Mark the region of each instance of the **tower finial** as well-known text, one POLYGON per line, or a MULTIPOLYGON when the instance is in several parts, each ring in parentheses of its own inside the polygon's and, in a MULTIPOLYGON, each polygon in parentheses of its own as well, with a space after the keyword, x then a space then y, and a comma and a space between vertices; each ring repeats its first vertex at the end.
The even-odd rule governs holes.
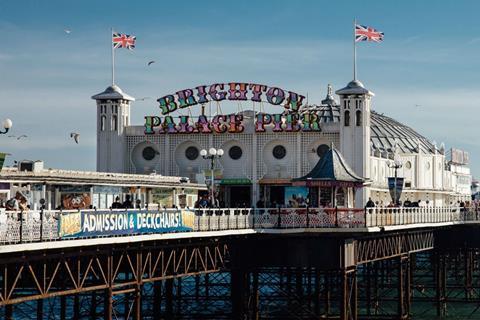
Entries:
POLYGON ((328 84, 327 89, 327 95, 331 96, 333 93, 332 85, 330 84, 328 84))

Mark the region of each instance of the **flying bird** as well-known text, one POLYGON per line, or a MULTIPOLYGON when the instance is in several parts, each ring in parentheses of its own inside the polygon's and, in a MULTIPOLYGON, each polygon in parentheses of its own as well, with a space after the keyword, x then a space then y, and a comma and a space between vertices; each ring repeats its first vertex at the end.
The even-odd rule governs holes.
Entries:
POLYGON ((136 101, 144 101, 152 98, 150 97, 144 97, 142 98, 136 99, 136 101))
POLYGON ((153 60, 151 61, 149 61, 147 65, 150 66, 152 64, 156 62, 153 60))
POLYGON ((25 135, 21 135, 17 137, 17 140, 19 140, 23 138, 27 138, 29 136, 25 135))
POLYGON ((11 138, 15 138, 17 136, 13 135, 9 135, 8 137, 11 138))
POLYGON ((71 32, 72 31, 68 29, 64 29, 64 31, 66 34, 70 34, 71 32))
POLYGON ((421 107, 423 105, 417 104, 415 104, 415 107, 421 107))
POLYGON ((79 138, 80 134, 78 133, 72 132, 70 135, 70 137, 74 139, 77 145, 79 142, 79 138))

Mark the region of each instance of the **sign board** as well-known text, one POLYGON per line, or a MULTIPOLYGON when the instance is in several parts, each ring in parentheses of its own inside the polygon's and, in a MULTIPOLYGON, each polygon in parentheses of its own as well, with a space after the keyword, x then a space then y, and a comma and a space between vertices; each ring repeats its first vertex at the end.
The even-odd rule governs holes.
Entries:
MULTIPOLYGON (((213 170, 214 180, 218 180, 222 179, 223 174, 223 170, 221 169, 215 169, 213 170)), ((206 181, 210 181, 212 177, 212 170, 208 169, 204 169, 203 172, 204 178, 205 176, 206 181)))
POLYGON ((285 203, 284 203, 286 207, 293 208, 306 207, 309 193, 309 189, 306 187, 293 186, 295 187, 285 187, 284 195, 285 203))
POLYGON ((240 133, 244 131, 243 114, 221 114, 208 118, 203 114, 194 119, 186 114, 175 117, 169 115, 170 113, 199 104, 204 105, 209 102, 226 100, 235 101, 241 101, 266 102, 273 105, 282 105, 285 111, 278 114, 259 113, 254 116, 255 132, 266 132, 266 126, 273 132, 288 132, 309 131, 320 132, 320 117, 314 113, 298 113, 305 97, 294 92, 259 84, 231 82, 226 84, 218 83, 208 86, 204 85, 179 91, 174 94, 170 94, 158 99, 162 117, 154 115, 145 116, 145 135, 160 134, 182 134, 201 133, 205 134, 240 133))
POLYGON ((220 182, 220 184, 225 185, 248 185, 252 184, 251 180, 246 178, 228 178, 226 179, 222 179, 220 182))
POLYGON ((88 209, 92 203, 91 198, 89 193, 68 193, 66 194, 62 194, 61 199, 62 204, 62 208, 66 210, 79 209, 88 209))
POLYGON ((403 177, 399 177, 395 178, 396 177, 388 177, 388 186, 392 200, 395 204, 399 202, 403 189, 404 182, 404 178, 403 177), (396 198, 395 200, 395 196, 396 194, 396 198), (396 184, 395 182, 396 179, 396 184))
POLYGON ((451 151, 451 162, 455 164, 464 165, 470 164, 469 163, 469 153, 465 151, 457 149, 452 148, 451 151))
POLYGON ((98 236, 127 235, 147 233, 158 233, 171 232, 192 231, 194 226, 194 213, 186 210, 148 211, 83 211, 62 213, 59 220, 59 234, 61 238, 72 238, 98 236))
POLYGON ((250 83, 231 82, 225 84, 221 83, 217 83, 210 85, 202 85, 194 88, 181 90, 173 94, 167 95, 158 99, 162 113, 164 115, 168 114, 177 110, 193 106, 199 104, 205 104, 211 101, 220 101, 224 100, 237 101, 245 101, 249 100, 255 102, 260 102, 265 101, 273 105, 282 105, 286 108, 296 112, 302 104, 305 97, 296 93, 291 91, 287 91, 277 87, 270 87, 266 85, 250 83))
MULTIPOLYGON (((168 116, 162 118, 158 116, 145 116, 144 131, 145 135, 162 134, 207 134, 242 133, 244 130, 243 115, 239 114, 230 114, 228 115, 218 115, 208 118, 204 115, 200 115, 196 120, 188 116, 184 115, 176 117, 168 116)), ((321 132, 320 122, 321 118, 316 113, 307 113, 299 114, 295 113, 281 114, 277 114, 257 113, 254 120, 255 132, 260 133, 266 132, 268 127, 271 132, 321 132)))

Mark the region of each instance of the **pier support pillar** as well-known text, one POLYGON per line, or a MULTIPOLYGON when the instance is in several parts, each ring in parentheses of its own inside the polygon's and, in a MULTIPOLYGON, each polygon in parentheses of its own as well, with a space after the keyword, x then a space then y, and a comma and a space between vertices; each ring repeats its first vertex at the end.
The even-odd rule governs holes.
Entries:
POLYGON ((357 320, 357 288, 356 267, 341 270, 341 282, 342 286, 341 291, 342 291, 341 298, 341 309, 340 320, 357 320))
POLYGON ((314 270, 315 275, 314 282, 314 302, 313 300, 314 306, 314 313, 317 318, 320 314, 320 303, 321 293, 320 295, 321 287, 321 278, 320 280, 321 275, 320 271, 316 268, 314 270))
POLYGON ((437 311, 437 317, 444 317, 446 314, 446 300, 445 302, 446 294, 446 267, 445 256, 443 252, 435 251, 435 273, 436 289, 437 311))
POLYGON ((256 269, 252 274, 252 283, 251 298, 252 304, 251 308, 252 312, 252 316, 249 319, 256 320, 260 319, 259 314, 259 285, 258 272, 256 269))
POLYGON ((80 307, 79 294, 77 293, 78 294, 74 294, 73 299, 74 299, 73 312, 73 320, 79 320, 80 316, 80 307))
POLYGON ((410 289, 411 285, 410 280, 409 255, 403 255, 399 257, 398 266, 398 313, 399 319, 407 319, 409 318, 411 298, 410 289))
POLYGON ((166 301, 165 310, 165 319, 169 320, 174 318, 173 317, 173 279, 171 278, 165 280, 165 303, 166 301))
POLYGON ((231 288, 232 310, 232 319, 239 320, 243 320, 245 316, 245 296, 247 281, 247 274, 243 268, 237 268, 232 269, 231 274, 231 288))
POLYGON ((465 284, 465 299, 468 300, 472 298, 473 282, 474 259, 473 252, 470 248, 469 248, 465 248, 464 258, 464 262, 465 284))
POLYGON ((13 320, 13 305, 9 305, 11 304, 5 306, 5 319, 8 320, 13 320))
POLYGON ((60 298, 60 320, 66 320, 66 298, 68 298, 64 295, 63 294, 60 298))
POLYGON ((112 297, 112 289, 110 288, 108 288, 104 290, 104 320, 112 320, 112 311, 113 313, 112 307, 113 309, 112 302, 113 304, 112 297))
POLYGON ((96 291, 92 291, 91 293, 91 297, 90 314, 90 318, 92 319, 96 319, 97 313, 96 315, 97 303, 97 293, 96 291))
POLYGON ((43 299, 38 299, 37 302, 37 320, 43 320, 43 299))
POLYGON ((141 320, 142 318, 142 284, 143 272, 142 267, 143 269, 142 262, 142 254, 143 253, 139 252, 136 255, 136 282, 134 296, 134 319, 137 320, 141 320))
POLYGON ((209 292, 210 282, 209 275, 208 273, 204 275, 204 284, 205 296, 208 300, 209 296, 209 292))
POLYGON ((162 293, 162 282, 160 281, 156 281, 153 285, 154 296, 153 297, 153 315, 154 319, 161 319, 161 313, 162 293))
POLYGON ((323 276, 324 278, 325 289, 324 298, 324 304, 325 314, 328 318, 331 312, 331 306, 330 302, 331 296, 331 288, 332 274, 329 272, 325 272, 323 276))

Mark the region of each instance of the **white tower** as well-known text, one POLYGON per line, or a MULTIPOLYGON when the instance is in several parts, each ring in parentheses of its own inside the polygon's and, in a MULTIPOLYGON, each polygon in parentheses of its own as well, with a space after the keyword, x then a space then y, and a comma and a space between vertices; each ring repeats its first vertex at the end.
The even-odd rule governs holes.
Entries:
POLYGON ((127 158, 126 151, 125 128, 130 125, 130 103, 135 99, 122 91, 118 86, 112 85, 102 92, 93 96, 92 99, 96 100, 97 106, 97 172, 116 172, 121 173, 126 171, 125 162, 127 158))
MULTIPOLYGON (((370 153, 371 147, 370 136, 371 138, 370 125, 371 99, 374 95, 374 93, 365 88, 361 82, 357 80, 352 80, 346 87, 336 91, 340 98, 340 150, 346 160, 351 166, 356 174, 366 179, 370 179, 370 153)), ((356 206, 359 207, 365 205, 370 195, 367 189, 363 188, 357 190, 355 198, 356 206)))

